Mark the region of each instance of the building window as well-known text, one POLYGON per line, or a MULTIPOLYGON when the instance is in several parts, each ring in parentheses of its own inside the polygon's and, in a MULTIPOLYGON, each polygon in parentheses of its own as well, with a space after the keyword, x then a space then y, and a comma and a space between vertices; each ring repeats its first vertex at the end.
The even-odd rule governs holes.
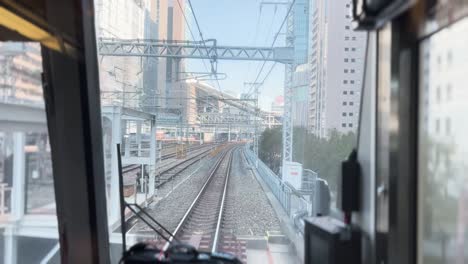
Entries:
POLYGON ((345 40, 349 40, 349 37, 347 36, 345 36, 345 40))
POLYGON ((356 40, 356 37, 354 36, 353 35, 352 40, 356 40))
POLYGON ((354 95, 354 91, 350 91, 350 95, 354 95))
POLYGON ((344 62, 348 62, 348 58, 346 58, 345 57, 344 62))
POLYGON ((352 57, 351 62, 355 62, 355 59, 353 58, 352 57))
POLYGON ((349 82, 347 80, 343 80, 343 84, 347 84, 349 82))
POLYGON ((349 102, 349 105, 352 106, 354 105, 354 102, 349 102))
POLYGON ((350 70, 351 73, 355 73, 355 70, 353 69, 350 70))
POLYGON ((346 4, 346 8, 349 8, 351 6, 348 4, 346 4))
POLYGON ((348 73, 348 69, 344 69, 344 73, 348 73))
POLYGON ((436 91, 436 102, 439 103, 440 103, 441 99, 441 90, 440 86, 437 86, 436 91))
POLYGON ((449 84, 447 84, 446 99, 447 100, 451 100, 452 96, 452 86, 449 82, 449 84))
POLYGON ((348 127, 351 127, 352 129, 353 125, 352 123, 348 123, 348 127))
POLYGON ((353 47, 351 50, 354 51, 356 51, 356 48, 353 47))
POLYGON ((446 130, 446 135, 450 135, 451 127, 451 120, 450 118, 446 118, 445 126, 446 130))
POLYGON ((342 127, 346 127, 346 124, 344 123, 341 124, 342 127))
POLYGON ((350 15, 346 15, 345 17, 349 19, 350 17, 350 15))
POLYGON ((452 63, 453 55, 452 57, 452 52, 450 49, 447 54, 447 66, 450 67, 452 63))
POLYGON ((353 84, 354 84, 354 80, 350 80, 350 83, 353 84))
POLYGON ((344 48, 345 51, 349 51, 349 48, 345 47, 347 48, 344 48))
POLYGON ((347 105, 347 102, 342 102, 342 105, 345 106, 347 105))
POLYGON ((342 112, 342 116, 345 117, 347 116, 347 113, 346 112, 342 112))
POLYGON ((345 29, 348 30, 351 28, 349 26, 345 26, 345 29))
POLYGON ((353 116, 353 113, 351 112, 350 111, 349 116, 353 116))
POLYGON ((343 95, 347 95, 347 91, 343 91, 343 95))

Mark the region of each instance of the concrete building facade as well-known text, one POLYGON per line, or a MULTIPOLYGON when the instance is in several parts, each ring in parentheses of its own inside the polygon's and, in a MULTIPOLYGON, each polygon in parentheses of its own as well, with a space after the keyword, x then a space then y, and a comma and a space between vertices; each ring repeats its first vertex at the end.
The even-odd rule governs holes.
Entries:
POLYGON ((293 74, 293 91, 292 120, 295 127, 308 127, 308 111, 310 100, 310 65, 306 63, 298 66, 293 74))
POLYGON ((351 25, 351 2, 347 0, 327 1, 319 0, 310 2, 311 9, 310 14, 310 44, 309 61, 311 65, 311 76, 309 116, 309 131, 321 137, 327 137, 331 130, 336 130, 342 133, 355 132, 357 131, 359 117, 360 101, 366 41, 365 33, 352 30, 351 25))
POLYGON ((308 120, 307 116, 309 111, 307 111, 310 99, 309 92, 310 87, 309 83, 310 81, 308 77, 309 73, 309 67, 307 64, 308 59, 309 39, 309 0, 298 0, 294 2, 293 11, 293 23, 294 45, 294 70, 292 74, 292 93, 293 91, 292 100, 292 124, 296 127, 307 127, 308 120))
MULTIPOLYGON (((131 57, 112 57, 108 56, 100 59, 99 63, 101 96, 103 105, 118 105, 133 108, 140 108, 140 99, 144 94, 144 75, 145 68, 143 62, 143 58, 131 57)), ((111 0, 98 0, 96 3, 96 30, 97 38, 140 39, 145 39, 145 28, 149 28, 154 22, 149 15, 150 11, 150 0, 129 1, 125 0, 109 1, 111 0)), ((153 86, 146 82, 145 86, 153 86)))
POLYGON ((8 43, 0 43, 0 101, 5 102, 21 102, 29 104, 43 104, 42 85, 41 77, 42 65, 40 45, 36 43, 23 43, 12 42, 8 43))

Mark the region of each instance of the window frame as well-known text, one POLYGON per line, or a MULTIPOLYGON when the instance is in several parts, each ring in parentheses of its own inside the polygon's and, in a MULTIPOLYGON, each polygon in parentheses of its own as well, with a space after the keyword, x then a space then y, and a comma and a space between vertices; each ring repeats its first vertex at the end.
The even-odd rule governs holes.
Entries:
MULTIPOLYGON (((99 80, 94 17, 94 4, 92 0, 84 0, 74 3, 68 1, 46 0, 43 6, 31 4, 36 9, 31 9, 8 2, 1 2, 4 8, 15 15, 47 31, 53 36, 58 35, 68 46, 63 45, 56 50, 49 49, 45 41, 41 43, 43 91, 51 151, 52 165, 60 247, 60 258, 62 263, 110 263, 109 238, 107 217, 105 180, 102 141, 99 80)), ((2 28, 2 41, 30 41, 26 35, 2 28)))

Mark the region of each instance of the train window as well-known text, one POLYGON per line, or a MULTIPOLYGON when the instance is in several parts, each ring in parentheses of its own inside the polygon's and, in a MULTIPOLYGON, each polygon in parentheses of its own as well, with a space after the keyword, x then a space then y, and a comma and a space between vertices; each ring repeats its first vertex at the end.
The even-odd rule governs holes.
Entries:
POLYGON ((60 258, 57 225, 51 155, 44 103, 42 80, 42 65, 41 48, 39 43, 27 42, 0 42, 0 246, 0 263, 57 263, 60 258))
MULTIPOLYGON (((187 0, 132 1, 101 0, 96 6, 96 28, 99 63, 107 203, 112 255, 114 261, 122 251, 120 237, 122 229, 120 219, 117 156, 122 158, 123 192, 125 203, 138 205, 174 234, 176 239, 192 244, 199 249, 228 251, 248 263, 257 263, 271 256, 275 263, 291 263, 303 257, 289 246, 302 247, 303 240, 295 238, 281 224, 283 219, 288 219, 287 226, 299 233, 303 232, 303 218, 314 215, 314 184, 323 183, 330 193, 331 207, 335 208, 341 163, 356 146, 359 123, 360 101, 347 99, 351 91, 360 91, 363 77, 356 73, 350 78, 349 73, 362 72, 366 48, 366 33, 353 31, 350 19, 344 19, 343 11, 351 5, 347 2, 331 0, 330 5, 316 5, 307 0, 297 0, 288 2, 230 1, 194 1, 187 0), (280 48, 291 52, 268 52, 280 48), (353 50, 352 59, 343 52, 353 50), (352 70, 346 65, 353 61, 352 70), (120 154, 115 148, 120 143, 120 154), (351 49, 349 40, 355 40, 351 49), (348 114, 354 118, 342 118, 348 114), (340 111, 346 105, 346 112, 340 111)), ((152 241, 164 249, 172 243, 156 233, 130 210, 126 208, 125 215, 127 245, 142 241, 152 241)))
POLYGON ((466 115, 468 108, 465 101, 468 96, 468 90, 463 88, 468 64, 468 54, 466 50, 468 43, 468 19, 464 18, 422 41, 421 46, 421 60, 420 91, 421 95, 418 151, 419 155, 418 170, 419 177, 418 220, 418 263, 464 263, 468 258, 468 233, 466 228, 468 224, 468 183, 466 175, 466 149, 468 149, 466 115), (441 91, 441 87, 450 87, 450 96, 444 96, 439 100, 440 94, 446 94, 441 91), (440 56, 448 52, 450 56, 440 56))

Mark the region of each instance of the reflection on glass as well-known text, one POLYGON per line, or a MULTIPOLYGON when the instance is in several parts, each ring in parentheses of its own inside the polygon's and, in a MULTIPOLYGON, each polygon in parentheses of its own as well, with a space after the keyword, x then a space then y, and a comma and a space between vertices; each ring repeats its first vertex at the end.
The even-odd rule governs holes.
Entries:
POLYGON ((432 36, 421 44, 421 78, 419 159, 419 241, 420 245, 419 263, 466 263, 468 259, 468 180, 466 173, 468 166, 466 159, 468 146, 468 130, 466 114, 468 108, 466 101, 468 94, 466 87, 466 78, 468 63, 468 54, 466 50, 468 43, 468 20, 464 19, 432 36))
MULTIPOLYGON (((377 139, 378 145, 377 162, 376 185, 382 188, 388 188, 389 175, 388 174, 390 169, 389 165, 390 161, 389 154, 390 142, 390 132, 395 128, 395 122, 391 112, 391 83, 390 79, 391 71, 391 32, 392 28, 390 24, 389 24, 381 30, 378 37, 379 45, 379 50, 378 59, 379 63, 378 68, 378 96, 377 139)), ((377 196, 376 215, 376 228, 379 235, 388 233, 388 220, 389 210, 388 206, 389 201, 387 193, 383 191, 377 196)))
POLYGON ((60 257, 59 250, 51 155, 45 114, 41 76, 42 68, 42 61, 39 43, 1 42, 0 47, 0 263, 37 263, 43 261, 50 263, 57 263, 60 257))

